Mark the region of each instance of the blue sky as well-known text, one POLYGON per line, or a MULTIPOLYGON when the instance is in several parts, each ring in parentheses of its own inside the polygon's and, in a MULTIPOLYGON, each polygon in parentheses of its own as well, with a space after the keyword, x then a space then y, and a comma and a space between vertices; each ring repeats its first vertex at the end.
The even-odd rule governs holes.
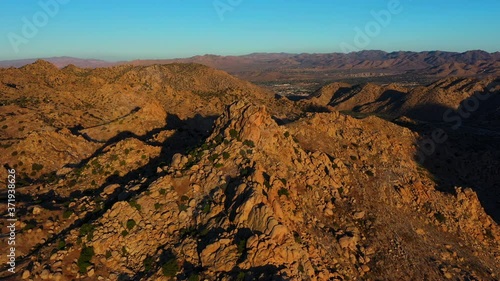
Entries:
POLYGON ((500 1, 496 0, 475 1, 471 0, 440 1, 422 0, 314 0, 147 0, 0 0, 0 60, 60 56, 68 56, 114 60, 186 57, 205 54, 238 55, 256 52, 288 52, 293 53, 310 52, 342 52, 342 43, 361 49, 393 51, 402 50, 418 51, 429 50, 462 51, 480 49, 492 52, 500 50, 500 36, 498 16, 500 1), (390 20, 377 21, 372 12, 381 13, 390 15, 390 20), (388 9, 388 5, 397 5, 397 13, 388 9), (359 36, 367 36, 360 46, 359 36), (48 5, 50 9, 44 9, 40 3, 48 5), (367 27, 372 29, 370 34, 366 33, 367 27))

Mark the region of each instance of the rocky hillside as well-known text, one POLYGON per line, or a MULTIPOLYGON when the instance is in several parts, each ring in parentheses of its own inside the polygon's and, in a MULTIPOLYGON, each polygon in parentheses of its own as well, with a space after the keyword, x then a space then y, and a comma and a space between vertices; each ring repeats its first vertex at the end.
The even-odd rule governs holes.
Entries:
MULTIPOLYGON (((443 183, 448 179, 427 163, 415 161, 424 132, 419 123, 407 118, 392 122, 373 116, 360 119, 335 111, 322 113, 306 112, 316 105, 330 111, 329 103, 337 96, 328 94, 350 87, 344 84, 334 85, 310 100, 294 103, 284 99, 275 100, 268 92, 221 72, 198 65, 160 65, 144 67, 123 66, 106 69, 86 70, 71 66, 61 70, 41 61, 25 68, 1 70, 2 165, 18 170, 17 207, 17 273, 13 275, 6 270, 7 255, 1 255, 2 277, 8 280, 444 280, 495 280, 500 278, 500 230, 491 206, 471 181, 449 182, 450 187, 444 191, 443 183)), ((375 93, 355 99, 363 103, 384 94, 369 84, 359 90, 375 93)), ((485 178, 464 176, 484 184, 485 178)), ((495 190, 493 179, 487 189, 495 190)), ((8 243, 4 235, 0 242, 8 243)))
MULTIPOLYGON (((321 88, 310 96, 307 102, 319 106, 326 106, 333 110, 367 114, 379 114, 394 118, 404 116, 419 120, 447 122, 445 113, 449 110, 458 111, 462 110, 463 119, 478 119, 482 116, 488 116, 498 112, 500 105, 500 79, 490 78, 481 80, 469 78, 445 78, 437 81, 429 85, 410 88, 404 87, 397 84, 380 85, 368 83, 357 85, 351 85, 343 83, 332 83, 321 88), (468 115, 472 114, 473 118, 468 115)), ((451 115, 448 119, 452 119, 451 115)))

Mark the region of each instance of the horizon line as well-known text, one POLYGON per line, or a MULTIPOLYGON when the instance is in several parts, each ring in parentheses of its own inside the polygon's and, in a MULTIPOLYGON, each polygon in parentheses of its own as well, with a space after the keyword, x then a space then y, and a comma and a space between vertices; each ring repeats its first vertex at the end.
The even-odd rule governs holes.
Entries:
POLYGON ((346 55, 367 52, 380 52, 388 54, 397 53, 425 53, 438 52, 447 53, 464 54, 470 52, 482 52, 490 54, 495 54, 500 53, 500 51, 490 52, 480 49, 472 49, 460 52, 460 51, 433 50, 419 51, 407 51, 403 50, 395 51, 388 51, 373 49, 366 49, 368 50, 363 50, 346 53, 340 52, 303 52, 299 53, 279 52, 255 52, 238 55, 211 54, 211 53, 201 54, 183 57, 165 58, 167 57, 159 58, 140 58, 120 60, 111 60, 93 57, 79 57, 66 55, 47 57, 37 57, 13 59, 0 59, 0 62, 11 62, 29 60, 35 60, 62 59, 69 59, 93 60, 110 63, 121 63, 139 61, 170 60, 190 59, 200 57, 214 56, 215 57, 242 57, 254 55, 324 55, 335 54, 346 55))

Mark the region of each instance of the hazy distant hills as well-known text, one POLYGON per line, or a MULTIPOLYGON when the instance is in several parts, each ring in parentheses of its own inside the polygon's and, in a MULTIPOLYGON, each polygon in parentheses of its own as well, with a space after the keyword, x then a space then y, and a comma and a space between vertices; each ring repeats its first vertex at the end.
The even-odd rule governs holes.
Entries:
MULTIPOLYGON (((60 68, 73 63, 77 67, 91 68, 125 64, 140 65, 164 64, 177 62, 186 63, 198 63, 229 72, 231 74, 252 81, 273 81, 277 79, 288 79, 292 80, 325 78, 332 79, 350 77, 394 75, 435 76, 439 77, 452 76, 478 76, 498 75, 500 71, 500 52, 490 53, 484 51, 476 50, 462 53, 438 51, 416 52, 404 52, 364 51, 346 54, 339 53, 319 54, 258 53, 240 56, 227 56, 207 55, 178 59, 138 60, 122 62, 108 62, 100 60, 81 59, 69 57, 45 58, 60 68)), ((0 61, 0 67, 18 67, 34 62, 35 59, 0 61)))
MULTIPOLYGON (((73 64, 73 65, 84 68, 90 68, 105 67, 110 66, 116 63, 108 62, 103 60, 91 59, 83 59, 72 57, 68 57, 64 56, 62 57, 58 57, 44 58, 44 60, 50 62, 60 68, 73 64)), ((21 67, 35 62, 39 59, 35 58, 33 59, 10 60, 0 61, 0 67, 4 68, 13 67, 21 67)))

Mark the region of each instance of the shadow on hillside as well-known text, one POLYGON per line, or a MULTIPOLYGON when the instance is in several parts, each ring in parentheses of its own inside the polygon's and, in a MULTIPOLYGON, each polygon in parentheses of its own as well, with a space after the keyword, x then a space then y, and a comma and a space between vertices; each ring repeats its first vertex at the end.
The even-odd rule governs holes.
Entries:
MULTIPOLYGON (((439 191, 455 194, 455 186, 474 189, 487 214, 491 216, 496 222, 500 224, 500 175, 497 170, 500 165, 500 131, 485 130, 484 116, 488 116, 493 111, 500 109, 500 99, 497 92, 486 100, 481 100, 478 107, 473 110, 464 103, 456 110, 433 104, 419 107, 409 113, 409 117, 426 120, 427 122, 415 124, 396 122, 420 134, 420 139, 417 144, 417 152, 415 156, 416 161, 429 171, 435 182, 439 191), (471 114, 462 114, 466 112, 471 114)), ((469 99, 470 105, 474 99, 478 99, 486 93, 477 93, 469 99)))

